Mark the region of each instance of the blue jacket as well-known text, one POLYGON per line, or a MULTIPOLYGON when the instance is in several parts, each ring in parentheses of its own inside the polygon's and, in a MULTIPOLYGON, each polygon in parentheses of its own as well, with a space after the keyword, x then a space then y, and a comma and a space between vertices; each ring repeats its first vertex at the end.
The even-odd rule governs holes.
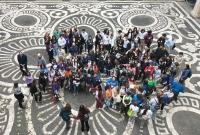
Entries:
POLYGON ((171 88, 174 94, 175 93, 184 92, 185 88, 186 87, 182 84, 175 80, 171 83, 171 88))
POLYGON ((118 81, 110 79, 106 80, 106 86, 111 86, 115 87, 118 86, 118 81))
POLYGON ((184 80, 188 79, 187 78, 191 77, 192 73, 191 69, 184 69, 181 75, 181 79, 184 80))
POLYGON ((70 120, 70 115, 72 114, 71 111, 66 111, 65 108, 62 108, 60 113, 59 116, 62 117, 63 120, 66 121, 70 120))

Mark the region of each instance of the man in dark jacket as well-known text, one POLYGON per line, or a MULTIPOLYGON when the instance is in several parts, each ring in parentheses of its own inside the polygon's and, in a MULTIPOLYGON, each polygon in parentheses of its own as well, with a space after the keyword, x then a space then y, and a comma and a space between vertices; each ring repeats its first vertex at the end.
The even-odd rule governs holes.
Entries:
POLYGON ((27 56, 20 51, 18 55, 17 54, 17 58, 20 68, 20 69, 22 73, 22 75, 24 75, 28 72, 27 63, 27 56))
POLYGON ((158 63, 160 58, 169 56, 169 54, 166 49, 165 49, 163 45, 161 45, 161 46, 157 48, 155 53, 156 55, 155 54, 156 58, 156 60, 158 63))
POLYGON ((161 45, 164 45, 166 38, 167 35, 165 33, 163 34, 162 35, 157 41, 158 45, 159 48, 161 45))

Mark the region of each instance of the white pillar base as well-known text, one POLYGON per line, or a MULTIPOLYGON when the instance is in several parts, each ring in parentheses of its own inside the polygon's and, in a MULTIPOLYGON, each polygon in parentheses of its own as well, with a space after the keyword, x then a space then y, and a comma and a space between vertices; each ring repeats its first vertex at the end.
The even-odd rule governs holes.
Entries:
POLYGON ((192 11, 191 10, 191 15, 196 18, 199 17, 200 17, 200 0, 197 0, 197 1, 192 11))

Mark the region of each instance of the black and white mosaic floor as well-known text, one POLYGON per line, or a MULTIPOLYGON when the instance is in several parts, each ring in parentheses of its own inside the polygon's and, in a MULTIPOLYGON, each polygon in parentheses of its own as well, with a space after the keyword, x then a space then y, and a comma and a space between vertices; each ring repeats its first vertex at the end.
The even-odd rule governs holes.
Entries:
MULTIPOLYGON (((38 3, 34 2, 23 3, 13 2, 8 3, 0 2, 0 109, 0 134, 23 135, 29 134, 34 135, 53 134, 51 135, 82 134, 80 131, 80 126, 77 121, 72 121, 72 127, 69 131, 65 131, 65 125, 58 116, 60 105, 56 105, 51 102, 48 94, 44 94, 44 101, 40 106, 36 104, 30 99, 27 103, 28 109, 19 110, 13 95, 12 84, 15 81, 21 81, 21 77, 16 58, 17 52, 22 51, 28 55, 29 63, 28 67, 33 75, 36 76, 38 72, 35 59, 37 52, 45 54, 45 50, 43 40, 44 33, 48 31, 51 33, 57 29, 69 28, 76 25, 80 28, 84 28, 88 30, 90 34, 94 34, 98 30, 102 30, 106 28, 110 29, 115 34, 120 29, 126 31, 128 28, 136 26, 138 27, 152 30, 155 36, 155 41, 163 33, 171 34, 176 40, 177 45, 176 50, 184 52, 187 62, 191 65, 193 72, 193 76, 186 83, 188 91, 180 95, 178 102, 170 104, 162 115, 158 115, 155 122, 151 122, 143 127, 137 120, 132 128, 128 127, 123 117, 117 112, 113 110, 94 110, 93 105, 90 107, 93 111, 90 122, 91 130, 88 134, 95 135, 106 135, 110 134, 114 135, 129 134, 140 135, 138 134, 151 135, 200 135, 200 129, 197 127, 200 123, 200 59, 200 25, 180 6, 175 2, 147 2, 136 1, 134 2, 127 1, 119 2, 112 1, 98 2, 63 2, 55 3, 51 1, 38 3)), ((86 102, 90 102, 90 99, 86 99, 86 102)), ((28 90, 24 88, 26 94, 28 90)))

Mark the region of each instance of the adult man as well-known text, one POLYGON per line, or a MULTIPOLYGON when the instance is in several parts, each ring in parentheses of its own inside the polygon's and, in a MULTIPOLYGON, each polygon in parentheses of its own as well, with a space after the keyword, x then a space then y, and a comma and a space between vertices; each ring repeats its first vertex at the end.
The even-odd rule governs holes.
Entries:
POLYGON ((159 48, 160 46, 165 44, 167 34, 166 36, 165 32, 163 35, 162 33, 162 36, 157 40, 158 46, 159 48))
POLYGON ((43 56, 39 53, 38 52, 38 57, 37 64, 41 69, 42 66, 46 67, 46 62, 43 56))
POLYGON ((20 68, 20 69, 22 73, 22 75, 24 75, 28 72, 27 63, 27 56, 20 51, 18 55, 17 54, 17 58, 20 68))
POLYGON ((62 34, 58 40, 58 44, 63 50, 65 48, 66 42, 65 38, 64 38, 62 34))
POLYGON ((153 41, 153 35, 151 30, 150 29, 144 37, 144 41, 148 48, 150 48, 151 44, 153 41))
POLYGON ((85 52, 87 49, 87 45, 88 37, 88 33, 84 30, 86 29, 82 29, 82 30, 81 34, 84 40, 84 43, 83 43, 85 46, 85 52))
POLYGON ((101 47, 100 46, 100 45, 103 38, 100 33, 100 31, 97 31, 97 35, 95 37, 95 53, 98 49, 99 52, 101 47))

